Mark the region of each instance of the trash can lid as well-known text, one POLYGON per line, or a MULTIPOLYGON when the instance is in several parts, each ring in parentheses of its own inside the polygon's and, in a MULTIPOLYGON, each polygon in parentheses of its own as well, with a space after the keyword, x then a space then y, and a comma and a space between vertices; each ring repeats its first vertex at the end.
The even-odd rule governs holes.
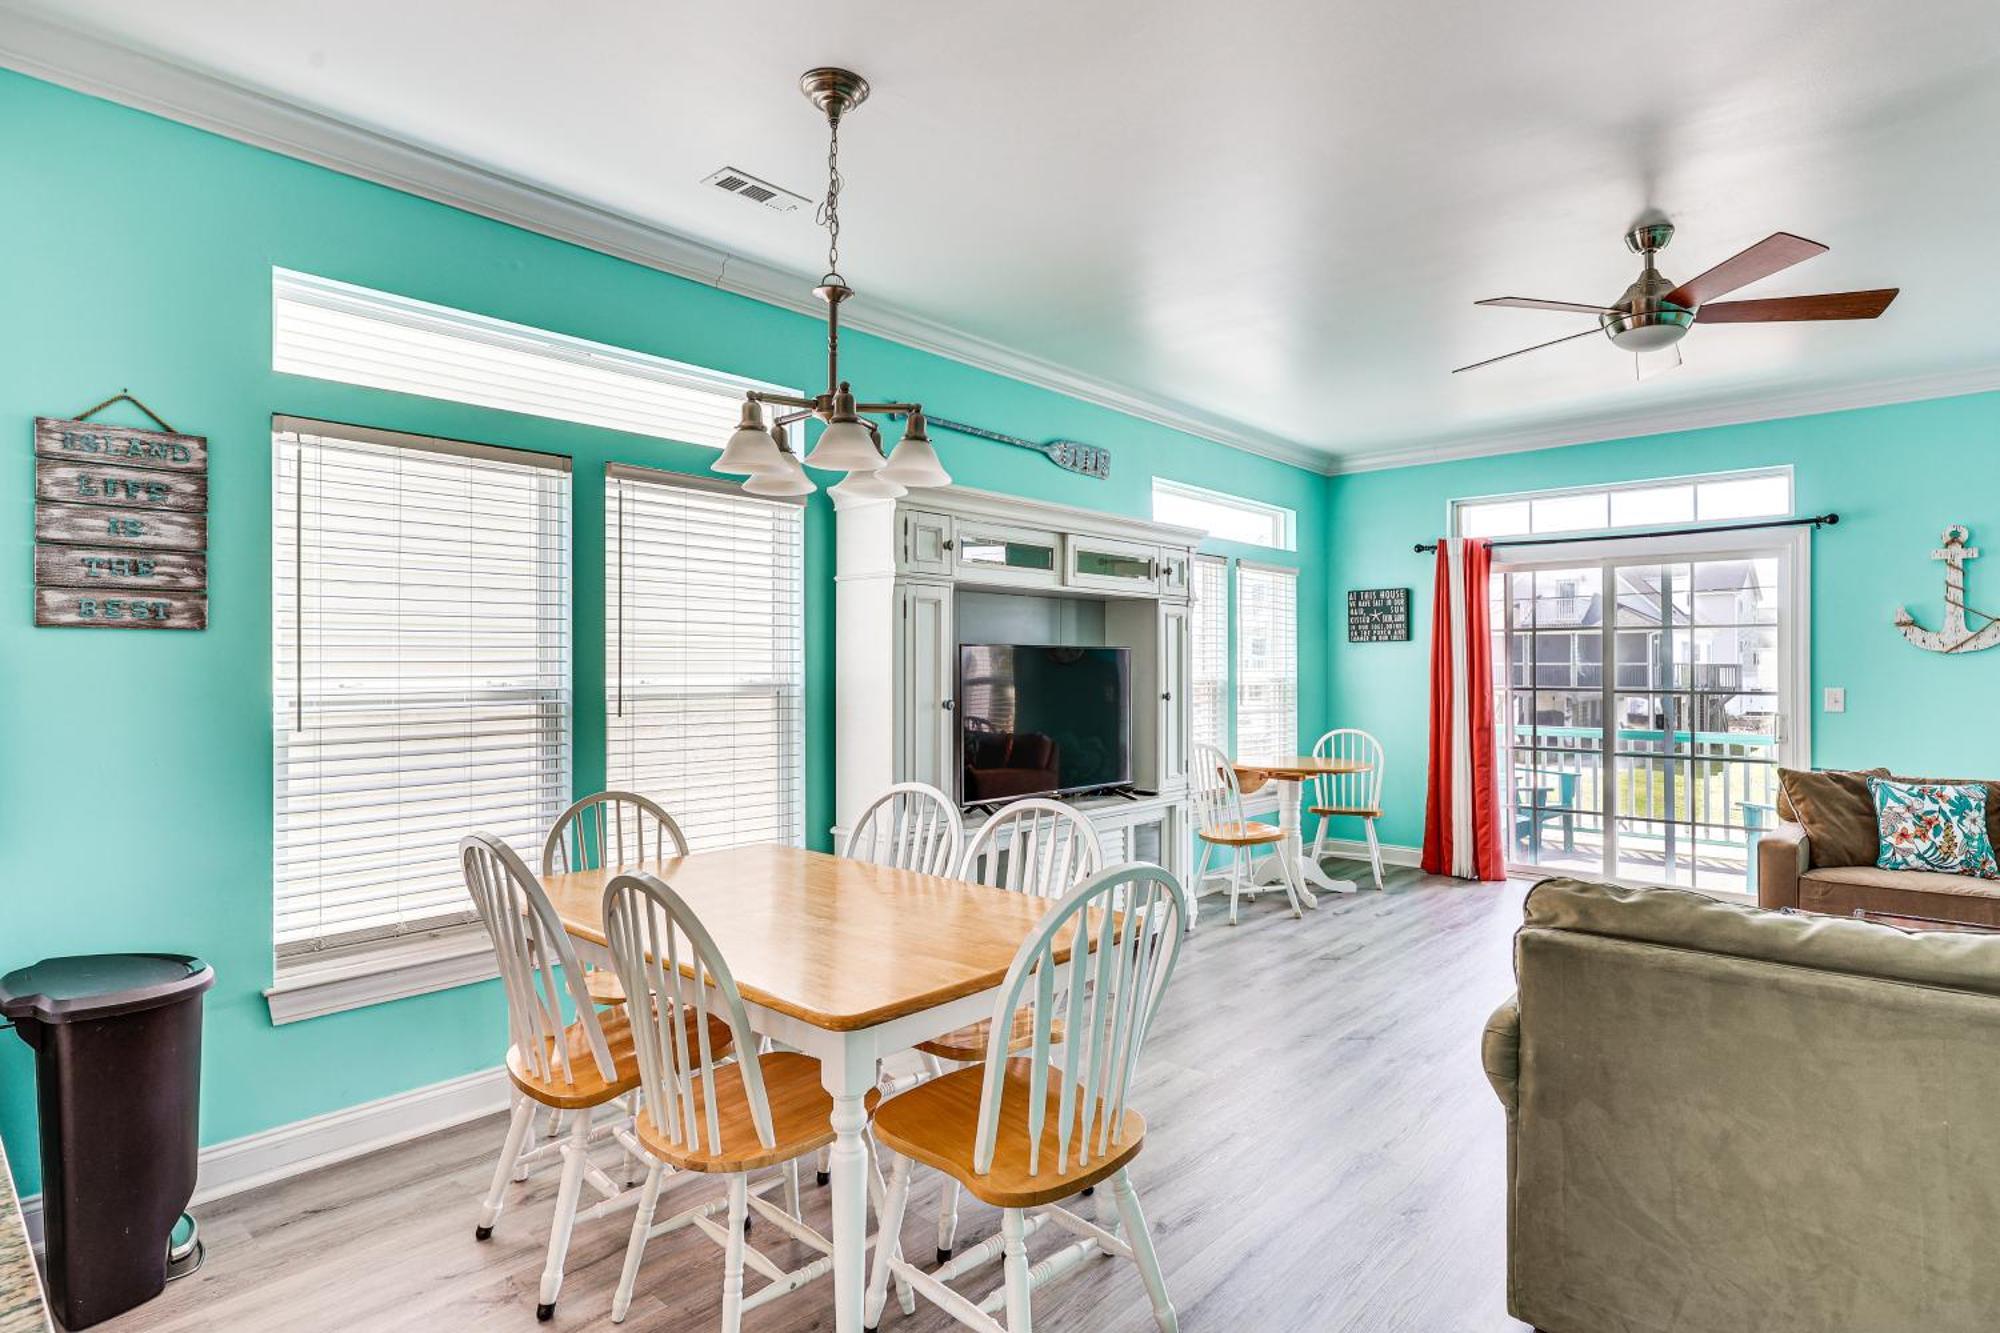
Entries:
POLYGON ((215 980, 212 969, 198 957, 167 953, 125 953, 48 958, 0 977, 0 1014, 16 1019, 31 1019, 46 1023, 64 1023, 105 1017, 157 1007, 207 990, 215 980))

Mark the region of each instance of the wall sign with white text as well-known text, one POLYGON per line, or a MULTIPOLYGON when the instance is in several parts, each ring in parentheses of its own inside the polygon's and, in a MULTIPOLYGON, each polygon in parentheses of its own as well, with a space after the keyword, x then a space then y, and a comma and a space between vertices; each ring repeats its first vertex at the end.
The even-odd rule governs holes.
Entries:
POLYGON ((202 629, 206 626, 207 443, 204 437, 97 424, 89 421, 37 418, 34 436, 36 517, 34 563, 36 626, 202 629))
POLYGON ((1410 639, 1409 588, 1388 588, 1382 589, 1350 590, 1347 595, 1348 638, 1350 642, 1402 642, 1410 639))

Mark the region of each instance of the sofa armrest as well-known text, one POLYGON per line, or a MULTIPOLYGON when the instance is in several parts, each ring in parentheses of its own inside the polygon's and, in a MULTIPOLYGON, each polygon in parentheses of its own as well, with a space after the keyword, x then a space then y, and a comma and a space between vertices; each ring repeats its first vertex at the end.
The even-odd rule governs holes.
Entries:
POLYGON ((1799 879, 1810 867, 1810 841, 1802 825, 1780 821, 1771 829, 1763 833, 1757 845, 1758 899, 1760 906, 1768 909, 1797 908, 1799 903, 1799 879))
POLYGON ((1482 1039, 1482 1058, 1486 1074, 1497 1096, 1510 1114, 1516 1109, 1518 1102, 1519 1048, 1519 1013, 1518 996, 1513 996, 1497 1008, 1487 1022, 1482 1039))

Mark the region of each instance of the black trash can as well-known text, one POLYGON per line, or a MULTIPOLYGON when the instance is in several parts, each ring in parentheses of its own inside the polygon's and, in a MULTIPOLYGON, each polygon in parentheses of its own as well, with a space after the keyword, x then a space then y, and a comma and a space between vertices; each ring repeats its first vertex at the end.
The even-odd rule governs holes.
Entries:
POLYGON ((171 1238, 195 1186, 202 995, 213 983, 213 971, 198 958, 176 954, 139 953, 51 958, 0 977, 0 1010, 36 1053, 46 1249, 45 1278, 56 1313, 69 1330, 86 1328, 149 1300, 164 1287, 171 1238))

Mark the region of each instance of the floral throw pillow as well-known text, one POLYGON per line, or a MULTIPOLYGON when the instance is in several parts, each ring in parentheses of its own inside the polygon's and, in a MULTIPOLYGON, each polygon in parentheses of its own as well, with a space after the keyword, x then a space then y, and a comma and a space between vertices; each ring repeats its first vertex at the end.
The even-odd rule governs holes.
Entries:
POLYGON ((1876 809, 1879 835, 1877 865, 1884 869, 1934 871, 2000 879, 2000 873, 1985 820, 1986 791, 1984 785, 1897 781, 1872 775, 1867 782, 1876 809))

